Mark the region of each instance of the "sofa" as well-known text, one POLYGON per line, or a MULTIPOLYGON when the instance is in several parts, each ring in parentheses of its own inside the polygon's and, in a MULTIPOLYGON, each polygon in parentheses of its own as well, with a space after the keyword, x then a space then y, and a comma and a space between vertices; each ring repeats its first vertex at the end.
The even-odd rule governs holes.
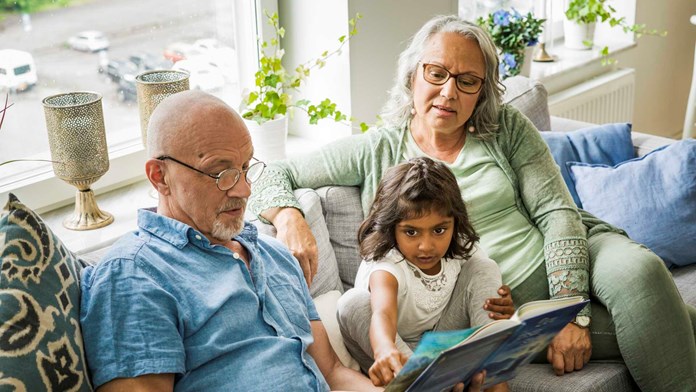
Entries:
MULTIPOLYGON (((54 390, 88 391, 92 388, 86 368, 78 319, 79 311, 79 281, 81 269, 86 265, 97 263, 108 248, 77 256, 65 247, 36 213, 11 196, 0 217, 0 360, 0 391, 4 385, 15 391, 54 390)), ((360 262, 356 233, 363 218, 358 188, 333 186, 316 189, 303 189, 295 191, 318 243, 320 257, 319 270, 310 289, 335 351, 345 365, 357 369, 357 364, 345 348, 335 317, 336 303, 342 292, 351 287, 360 262)), ((512 391, 597 391, 618 392, 638 390, 622 362, 590 362, 583 370, 560 377, 555 376, 548 364, 525 365, 510 383, 512 391)), ((589 124, 549 116, 546 91, 540 83, 521 76, 507 79, 505 101, 518 108, 530 118, 540 131, 570 131, 589 124)), ((696 306, 696 264, 672 269, 674 280, 686 303, 696 306)), ((643 155, 674 140, 633 132, 631 136, 637 155, 643 155)), ((248 216, 261 232, 274 235, 274 228, 248 216)))

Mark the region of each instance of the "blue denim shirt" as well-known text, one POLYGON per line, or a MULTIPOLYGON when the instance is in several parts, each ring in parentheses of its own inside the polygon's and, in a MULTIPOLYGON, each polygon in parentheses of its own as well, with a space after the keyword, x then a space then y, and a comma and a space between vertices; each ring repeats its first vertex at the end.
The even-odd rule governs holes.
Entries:
POLYGON ((187 225, 147 210, 140 210, 138 214, 139 229, 118 241, 100 264, 84 270, 82 278, 81 321, 87 359, 95 388, 113 379, 156 373, 175 373, 175 391, 270 391, 326 391, 329 387, 306 348, 313 342, 310 321, 319 319, 298 264, 285 247, 273 238, 258 234, 254 226, 246 223, 243 232, 234 239, 245 247, 250 257, 250 269, 227 248, 212 244, 201 233, 187 225))

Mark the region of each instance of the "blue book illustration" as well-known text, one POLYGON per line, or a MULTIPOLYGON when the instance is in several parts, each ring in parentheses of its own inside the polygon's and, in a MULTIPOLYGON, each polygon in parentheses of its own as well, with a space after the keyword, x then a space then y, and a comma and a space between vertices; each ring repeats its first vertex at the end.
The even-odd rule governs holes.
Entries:
POLYGON ((485 368, 487 372, 484 388, 506 381, 514 377, 518 367, 530 362, 537 353, 544 349, 558 332, 573 319, 576 315, 589 301, 577 296, 567 298, 533 301, 520 306, 510 320, 497 320, 485 325, 464 330, 426 332, 412 355, 394 380, 387 385, 386 391, 433 391, 437 392, 449 390, 457 383, 468 380, 475 374, 485 368))

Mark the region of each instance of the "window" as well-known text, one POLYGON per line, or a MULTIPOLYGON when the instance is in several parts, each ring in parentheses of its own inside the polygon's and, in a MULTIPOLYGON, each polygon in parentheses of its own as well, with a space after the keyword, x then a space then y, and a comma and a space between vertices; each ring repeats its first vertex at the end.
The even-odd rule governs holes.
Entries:
POLYGON ((17 75, 21 75, 29 72, 31 68, 30 65, 23 65, 25 66, 17 67, 14 70, 14 74, 17 75))
MULTIPOLYGON (((17 88, 0 84, 4 104, 4 92, 9 90, 12 107, 8 109, 0 134, 0 162, 17 159, 51 160, 41 99, 51 95, 73 91, 94 91, 101 94, 107 140, 111 163, 109 171, 93 188, 110 188, 143 177, 142 161, 144 157, 135 91, 135 76, 144 70, 177 67, 191 71, 191 88, 200 88, 219 97, 236 109, 241 101, 241 86, 240 61, 246 62, 257 57, 255 25, 249 28, 249 21, 255 21, 258 0, 186 0, 60 1, 65 7, 57 8, 57 2, 34 0, 39 6, 20 24, 6 23, 0 35, 0 40, 13 43, 13 48, 30 53, 34 61, 35 84, 25 82, 17 88)), ((0 198, 10 191, 22 192, 35 201, 26 203, 40 211, 55 203, 60 203, 73 198, 75 188, 54 178, 51 164, 44 162, 19 162, 0 166, 0 198), (53 181, 52 185, 35 185, 43 181, 53 181)), ((0 9, 0 20, 19 20, 19 9, 0 9)), ((32 66, 24 64, 13 69, 16 75, 28 73, 32 66)), ((242 63, 242 71, 249 72, 249 65, 242 63)), ((11 7, 20 7, 16 1, 11 7)))

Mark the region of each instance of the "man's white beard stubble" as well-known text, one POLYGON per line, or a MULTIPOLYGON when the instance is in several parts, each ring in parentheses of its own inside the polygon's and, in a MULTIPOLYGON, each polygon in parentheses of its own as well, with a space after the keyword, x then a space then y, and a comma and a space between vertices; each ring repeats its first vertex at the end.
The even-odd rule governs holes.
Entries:
POLYGON ((239 198, 235 198, 229 200, 223 207, 218 210, 216 219, 214 221, 211 235, 218 240, 223 241, 227 241, 241 233, 244 227, 244 220, 243 215, 231 223, 226 223, 222 221, 221 213, 230 209, 241 208, 244 212, 246 205, 246 199, 239 198))

